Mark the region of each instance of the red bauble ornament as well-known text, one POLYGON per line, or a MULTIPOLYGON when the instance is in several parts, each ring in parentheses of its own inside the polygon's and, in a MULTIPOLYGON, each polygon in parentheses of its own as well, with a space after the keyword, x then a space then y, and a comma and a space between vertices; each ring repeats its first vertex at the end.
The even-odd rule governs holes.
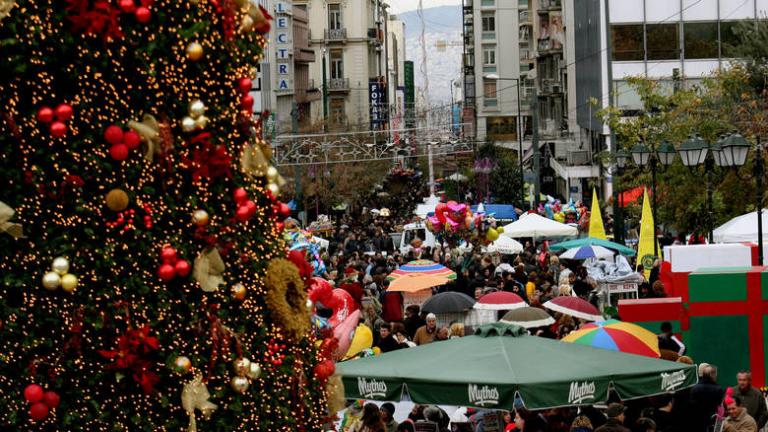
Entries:
POLYGON ((111 158, 116 161, 123 161, 127 159, 129 151, 127 145, 120 143, 112 146, 109 151, 111 158))
POLYGON ((246 221, 252 216, 248 209, 249 208, 244 205, 239 207, 238 208, 236 212, 236 217, 240 222, 244 222, 246 221))
POLYGON ((149 9, 145 7, 142 6, 137 8, 134 13, 136 18, 139 23, 145 24, 149 22, 151 18, 151 13, 149 9))
POLYGON ((191 266, 190 265, 187 261, 182 259, 183 260, 178 260, 174 266, 176 275, 181 276, 179 277, 184 277, 188 276, 191 270, 191 266))
POLYGON ((161 255, 161 259, 162 259, 164 263, 170 263, 172 264, 176 262, 177 258, 177 252, 174 247, 167 246, 162 248, 161 255))
POLYGON ((46 106, 44 106, 39 109, 37 113, 37 119, 39 122, 48 123, 52 122, 54 118, 54 112, 50 107, 46 106))
POLYGON ((136 6, 133 0, 122 0, 118 3, 122 11, 129 14, 134 13, 136 9, 136 6))
POLYGON ((49 131, 52 136, 56 138, 61 138, 66 134, 67 130, 67 125, 62 122, 58 121, 54 121, 49 127, 49 131))
POLYGON ((276 224, 276 228, 278 232, 282 232, 284 229, 284 223, 282 222, 277 222, 276 224))
POLYGON ((248 200, 242 205, 247 209, 249 216, 249 217, 254 215, 257 209, 256 205, 253 201, 249 200, 248 200))
POLYGON ((158 271, 158 275, 162 280, 166 282, 170 281, 174 278, 176 274, 174 266, 168 264, 164 264, 159 267, 158 271))
POLYGON ((286 217, 290 216, 291 212, 291 210, 289 206, 285 203, 281 202, 279 206, 279 211, 280 215, 286 217))
POLYGON ((241 106, 243 110, 251 111, 253 107, 254 103, 254 98, 249 94, 247 94, 242 97, 241 102, 241 106))
POLYGON ((140 135, 134 131, 128 131, 123 134, 123 142, 128 148, 130 150, 136 149, 140 143, 140 135))
POLYGON ((106 141, 110 144, 115 145, 123 143, 124 139, 123 129, 115 125, 111 125, 106 128, 104 133, 104 137, 106 141))
POLYGON ((233 196, 234 200, 237 204, 241 204, 248 199, 248 195, 247 191, 243 188, 237 188, 234 192, 233 196))
POLYGON ((40 385, 34 384, 29 384, 24 390, 24 397, 27 402, 33 403, 38 402, 42 400, 44 394, 43 389, 40 385))
POLYGON ((39 402, 34 404, 30 407, 29 413, 30 417, 33 421, 42 421, 48 416, 49 412, 49 407, 43 403, 39 402))
POLYGON ((60 402, 60 396, 56 392, 52 391, 46 391, 43 396, 42 402, 51 409, 55 409, 59 406, 60 402))
POLYGON ((252 88, 252 80, 248 78, 241 78, 239 81, 239 90, 243 93, 245 94, 249 92, 252 88))
POLYGON ((314 371, 315 375, 319 380, 324 381, 334 374, 335 370, 335 365, 333 361, 329 360, 325 360, 315 366, 314 371))
POLYGON ((71 119, 73 115, 73 108, 68 104, 61 104, 56 107, 55 113, 56 117, 59 121, 63 122, 67 121, 71 119))

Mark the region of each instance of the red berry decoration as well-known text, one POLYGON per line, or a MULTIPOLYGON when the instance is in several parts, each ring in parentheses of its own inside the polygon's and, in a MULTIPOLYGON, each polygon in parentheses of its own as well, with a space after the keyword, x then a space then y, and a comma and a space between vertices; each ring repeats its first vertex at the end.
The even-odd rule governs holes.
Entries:
POLYGON ((134 13, 136 9, 136 6, 133 0, 122 0, 118 3, 122 11, 129 14, 134 13))
POLYGON ((30 407, 29 413, 30 417, 33 421, 42 421, 48 416, 49 412, 49 407, 43 403, 39 402, 34 404, 30 407))
POLYGON ((120 127, 115 125, 111 125, 105 129, 104 136, 105 140, 110 144, 115 145, 123 143, 124 137, 123 131, 120 127))
POLYGON ((174 247, 167 246, 162 249, 161 254, 161 259, 162 259, 164 263, 175 263, 177 259, 177 252, 174 247))
POLYGON ((37 115, 37 121, 44 123, 49 123, 53 121, 54 117, 54 110, 47 106, 39 108, 37 115))
POLYGON ((254 103, 254 99, 251 95, 247 94, 247 95, 243 96, 241 100, 241 108, 248 111, 252 110, 254 103))
POLYGON ((163 281, 168 282, 172 280, 175 276, 176 272, 174 266, 167 264, 162 264, 158 270, 158 275, 163 281))
POLYGON ((61 104, 56 107, 55 114, 57 119, 62 122, 65 122, 71 119, 73 115, 73 108, 68 104, 61 104))
POLYGON ((129 153, 128 148, 125 144, 119 143, 120 144, 113 145, 110 149, 110 155, 114 161, 123 161, 127 159, 129 153))
POLYGON ((51 409, 57 409, 60 403, 60 396, 56 392, 52 391, 46 391, 43 396, 42 402, 51 409))
POLYGON ((25 388, 24 393, 24 397, 27 402, 34 403, 41 401, 43 398, 43 393, 44 395, 43 389, 40 385, 34 384, 30 384, 25 388))
POLYGON ((249 211, 248 207, 244 206, 240 206, 237 210, 235 215, 237 219, 241 222, 246 222, 252 216, 249 211))
POLYGON ((142 6, 137 8, 134 13, 136 18, 139 23, 145 24, 149 22, 151 18, 151 13, 149 9, 145 7, 142 6))
POLYGON ((247 191, 243 188, 237 188, 234 192, 233 196, 234 200, 237 204, 241 204, 248 199, 248 195, 247 191))
POLYGON ((49 130, 50 134, 55 138, 60 138, 65 135, 67 131, 67 125, 60 121, 56 121, 50 124, 49 130))
POLYGON ((248 78, 241 78, 239 81, 239 90, 243 93, 249 93, 252 88, 252 80, 248 78))
POLYGON ((249 216, 249 217, 254 215, 257 209, 256 205, 253 201, 249 200, 248 200, 242 205, 247 209, 249 216))
POLYGON ((181 276, 179 277, 184 277, 188 276, 191 271, 191 267, 188 261, 181 259, 183 260, 178 260, 174 266, 176 275, 181 276))
POLYGON ((128 148, 130 150, 136 149, 140 143, 140 135, 134 131, 126 131, 123 136, 123 142, 128 148))

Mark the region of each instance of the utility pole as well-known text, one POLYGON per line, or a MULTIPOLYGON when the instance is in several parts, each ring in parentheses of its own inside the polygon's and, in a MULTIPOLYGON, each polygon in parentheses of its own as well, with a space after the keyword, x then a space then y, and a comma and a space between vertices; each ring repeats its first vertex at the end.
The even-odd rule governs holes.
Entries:
MULTIPOLYGON (((296 209, 303 226, 306 226, 306 221, 307 217, 306 212, 302 215, 301 213, 303 209, 303 199, 302 172, 301 165, 297 164, 295 167, 294 178, 295 186, 295 195, 294 200, 296 204, 296 209)), ((291 119, 292 135, 296 136, 298 133, 298 120, 299 116, 298 107, 295 99, 292 103, 291 119)))
POLYGON ((532 206, 534 208, 539 199, 540 193, 540 174, 541 164, 539 148, 539 136, 538 113, 538 100, 537 89, 535 86, 532 90, 532 126, 533 130, 532 141, 533 151, 532 155, 533 159, 533 165, 532 163, 534 178, 534 194, 532 206))
POLYGON ((323 131, 326 132, 328 131, 328 97, 327 76, 326 53, 326 49, 324 46, 322 49, 322 71, 323 111, 323 131))

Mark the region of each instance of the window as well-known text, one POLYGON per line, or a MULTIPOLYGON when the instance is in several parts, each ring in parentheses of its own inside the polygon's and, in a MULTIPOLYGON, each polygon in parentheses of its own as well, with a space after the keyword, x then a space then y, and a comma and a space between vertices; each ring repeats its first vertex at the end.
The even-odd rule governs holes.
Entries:
POLYGON ((698 22, 696 23, 684 23, 684 55, 685 59, 695 59, 718 58, 718 30, 716 22, 698 22))
POLYGON ((483 64, 486 65, 496 65, 496 50, 495 46, 492 47, 483 49, 483 64))
POLYGON ((342 21, 341 8, 340 4, 328 4, 329 22, 329 29, 334 30, 338 30, 342 29, 342 21))
POLYGON ((495 32, 495 12, 483 12, 481 22, 482 20, 482 32, 495 32))
POLYGON ((492 139, 503 140, 513 140, 517 139, 517 128, 516 117, 489 117, 487 121, 487 136, 492 139))
POLYGON ((612 48, 613 51, 612 56, 613 60, 620 61, 635 61, 644 60, 643 25, 639 24, 634 24, 630 25, 615 25, 611 26, 612 48))
POLYGON ((483 94, 485 98, 496 99, 497 95, 497 80, 483 80, 483 88, 484 92, 483 94))
POLYGON ((737 21, 729 21, 727 22, 720 22, 721 57, 732 58, 737 56, 735 49, 740 43, 739 38, 736 33, 739 22, 737 21))
POLYGON ((338 98, 330 98, 329 102, 330 120, 331 126, 343 126, 345 117, 344 108, 344 99, 338 98))
POLYGON ((330 51, 330 56, 331 78, 334 79, 339 79, 344 78, 343 67, 343 51, 330 51))
POLYGON ((667 60, 680 59, 679 25, 675 24, 646 24, 647 60, 667 60))
POLYGON ((614 81, 614 94, 615 106, 621 110, 626 111, 637 111, 643 109, 643 103, 641 98, 636 89, 625 81, 618 81, 614 81))

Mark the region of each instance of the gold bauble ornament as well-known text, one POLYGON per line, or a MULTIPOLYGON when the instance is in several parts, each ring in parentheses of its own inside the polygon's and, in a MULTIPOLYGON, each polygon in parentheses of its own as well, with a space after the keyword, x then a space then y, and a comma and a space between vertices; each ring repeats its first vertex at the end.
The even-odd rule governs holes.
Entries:
POLYGON ((237 283, 231 287, 231 294, 233 298, 234 299, 238 301, 243 301, 245 298, 247 294, 247 288, 241 283, 237 283))
POLYGON ((61 286, 64 291, 68 293, 72 293, 77 287, 78 283, 78 277, 72 274, 66 274, 61 277, 61 286))
POLYGON ((194 212, 192 218, 193 223, 198 226, 204 226, 208 224, 209 220, 209 215, 205 210, 199 209, 194 212))
POLYGON ((181 125, 184 132, 191 132, 195 130, 196 126, 197 126, 195 121, 192 117, 186 116, 182 119, 181 125))
POLYGON ((196 100, 191 103, 189 107, 189 111, 190 115, 194 118, 197 118, 205 113, 206 107, 202 101, 200 100, 196 100))
POLYGON ((210 119, 206 116, 202 115, 195 119, 195 126, 199 129, 204 129, 207 125, 210 119))
POLYGON ((238 359, 233 362, 233 366, 235 373, 239 376, 245 376, 249 373, 250 369, 251 361, 247 358, 243 357, 238 359))
POLYGON ((43 286, 48 290, 53 291, 59 288, 61 284, 61 276, 54 271, 50 271, 45 274, 42 280, 43 286))
POLYGON ((269 166, 266 173, 267 178, 269 182, 276 183, 277 179, 278 179, 279 173, 277 169, 273 166, 269 166))
POLYGON ((247 32, 252 30, 254 25, 254 22, 252 18, 248 15, 244 15, 241 21, 239 29, 240 32, 247 32))
POLYGON ((249 386, 249 380, 245 377, 237 376, 232 378, 231 383, 231 387, 234 391, 238 393, 243 394, 248 390, 249 386))
POLYGON ((271 193, 274 197, 278 197, 280 194, 280 190, 279 186, 275 183, 269 183, 267 186, 267 188, 271 193))
POLYGON ((204 51, 203 46, 196 42, 192 42, 187 45, 186 52, 187 58, 192 61, 197 61, 201 59, 203 55, 204 51))
POLYGON ((253 379, 257 379, 261 376, 262 370, 259 364, 255 362, 251 362, 248 373, 247 374, 248 378, 253 379))
POLYGON ((125 210, 129 204, 129 198, 126 192, 121 189, 117 188, 111 190, 106 196, 106 203, 108 208, 113 211, 118 212, 125 210))
POLYGON ((51 269, 60 275, 64 275, 68 273, 70 264, 67 258, 61 257, 56 257, 52 263, 51 269))
POLYGON ((177 356, 174 362, 175 371, 181 374, 185 374, 191 371, 192 367, 191 361, 188 357, 184 356, 177 356))

